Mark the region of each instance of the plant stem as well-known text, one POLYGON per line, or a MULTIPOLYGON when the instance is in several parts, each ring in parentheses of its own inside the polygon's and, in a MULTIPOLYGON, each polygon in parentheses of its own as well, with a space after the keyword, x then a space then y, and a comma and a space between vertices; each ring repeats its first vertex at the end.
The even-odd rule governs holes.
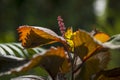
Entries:
POLYGON ((72 58, 71 63, 71 80, 74 80, 74 74, 72 73, 74 70, 74 60, 72 58))
POLYGON ((74 76, 73 72, 74 68, 74 61, 72 57, 71 53, 68 48, 68 45, 66 44, 64 44, 64 48, 66 49, 67 53, 68 56, 71 64, 71 80, 74 80, 74 76))
POLYGON ((84 63, 84 61, 79 65, 78 66, 75 70, 73 70, 72 74, 76 73, 83 65, 84 63))
POLYGON ((68 52, 68 56, 71 63, 71 80, 74 80, 74 76, 73 72, 74 68, 74 61, 70 52, 68 52))

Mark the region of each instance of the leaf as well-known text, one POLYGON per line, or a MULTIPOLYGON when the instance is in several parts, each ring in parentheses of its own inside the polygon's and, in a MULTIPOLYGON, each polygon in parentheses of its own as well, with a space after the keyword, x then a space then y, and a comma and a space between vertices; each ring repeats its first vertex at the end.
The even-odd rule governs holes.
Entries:
POLYGON ((120 80, 120 68, 115 68, 111 70, 109 70, 101 71, 97 76, 95 80, 120 80))
POLYGON ((71 66, 71 65, 67 58, 66 57, 63 63, 60 68, 60 72, 63 74, 65 74, 69 72, 70 72, 71 66))
POLYGON ((20 26, 18 29, 18 33, 20 33, 20 37, 19 40, 22 41, 22 46, 26 48, 30 48, 35 47, 41 45, 50 44, 56 42, 60 42, 58 41, 64 40, 54 32, 52 30, 45 28, 32 26, 23 25, 25 26, 20 26))
POLYGON ((32 59, 28 60, 28 59, 19 58, 10 56, 0 56, 0 76, 13 73, 24 71, 27 71, 35 67, 40 65, 42 67, 47 71, 48 71, 49 74, 54 78, 55 78, 58 72, 61 72, 61 70, 64 71, 61 67, 62 67, 64 61, 67 59, 66 56, 64 49, 61 47, 57 47, 59 48, 52 48, 44 53, 43 55, 39 54, 35 54, 32 59))
POLYGON ((72 51, 74 51, 74 44, 72 39, 73 37, 73 32, 72 28, 68 28, 64 35, 64 37, 67 42, 67 44, 68 44, 70 48, 68 48, 72 51))
POLYGON ((61 72, 65 72, 63 68, 62 70, 62 65, 63 65, 67 58, 65 52, 63 48, 58 47, 57 49, 53 48, 52 48, 48 51, 47 51, 45 55, 42 56, 40 61, 40 65, 46 69, 53 78, 55 78, 57 74, 57 73, 63 71, 61 72))
POLYGON ((69 27, 65 33, 64 37, 67 39, 71 39, 73 35, 73 31, 71 26, 70 29, 69 27))
POLYGON ((29 62, 29 60, 25 59, 12 56, 0 56, 0 76, 13 73, 14 71, 19 72, 21 69, 21 65, 23 68, 23 64, 25 67, 25 64, 29 62))
POLYGON ((110 38, 111 37, 107 34, 103 32, 99 31, 95 29, 95 30, 92 31, 91 34, 96 40, 102 43, 103 43, 109 40, 110 38))
POLYGON ((76 80, 94 80, 94 77, 96 73, 100 72, 100 71, 105 69, 106 68, 108 63, 110 59, 110 55, 108 51, 103 52, 105 51, 101 52, 93 56, 88 59, 87 60, 83 65, 80 72, 79 73, 76 78, 76 80))
POLYGON ((109 40, 110 38, 110 36, 102 32, 98 32, 100 33, 96 33, 94 36, 95 39, 103 43, 109 40))
POLYGON ((32 48, 28 49, 24 49, 21 45, 20 43, 1 43, 0 46, 0 55, 3 56, 9 55, 12 56, 20 57, 25 58, 26 57, 30 57, 35 54, 37 53, 41 53, 46 51, 46 50, 40 47, 32 48), (12 53, 12 54, 11 55, 11 53, 12 53))
POLYGON ((74 54, 75 52, 78 56, 79 54, 79 56, 82 60, 87 58, 91 56, 92 54, 93 56, 93 53, 101 48, 103 48, 96 42, 95 41, 93 38, 93 37, 90 36, 89 33, 86 32, 82 30, 79 30, 75 32, 73 37, 74 49, 74 54))
POLYGON ((120 34, 116 34, 118 35, 113 35, 108 41, 102 44, 104 47, 112 49, 119 49, 120 47, 120 34))
POLYGON ((13 51, 7 46, 3 45, 5 44, 0 44, 0 47, 5 49, 8 53, 10 55, 15 56, 13 51))
POLYGON ((34 75, 23 75, 25 76, 21 76, 14 78, 10 79, 12 80, 45 80, 43 77, 34 75))

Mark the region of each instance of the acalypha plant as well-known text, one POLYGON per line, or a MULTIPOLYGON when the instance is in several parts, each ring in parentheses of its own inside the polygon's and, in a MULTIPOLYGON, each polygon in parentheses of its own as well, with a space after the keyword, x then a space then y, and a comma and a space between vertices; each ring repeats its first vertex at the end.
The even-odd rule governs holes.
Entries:
MULTIPOLYGON (((117 49, 120 48, 119 42, 120 40, 120 35, 115 35, 111 37, 107 34, 98 30, 92 30, 91 32, 87 32, 83 30, 79 29, 77 31, 73 31, 72 27, 65 27, 65 25, 61 16, 57 16, 59 17, 57 18, 59 27, 61 34, 61 36, 56 34, 55 32, 47 28, 34 26, 25 25, 21 26, 17 29, 19 34, 19 39, 22 43, 22 45, 24 48, 25 49, 32 48, 45 45, 51 44, 56 42, 62 44, 62 46, 54 47, 50 47, 50 49, 46 49, 42 54, 40 53, 33 55, 33 57, 29 59, 26 58, 22 60, 15 59, 11 58, 18 64, 12 64, 11 62, 11 65, 15 65, 3 70, 1 68, 1 76, 7 74, 13 74, 24 71, 24 72, 29 70, 35 67, 39 67, 38 66, 44 69, 49 75, 49 76, 48 80, 120 80, 120 69, 119 67, 112 69, 108 70, 107 67, 111 59, 110 58, 111 56, 109 50, 113 49, 117 49)), ((46 80, 45 78, 41 76, 41 79, 37 79, 40 80, 46 80)), ((8 61, 10 59, 12 59, 8 57, 8 61)), ((1 67, 6 67, 4 66, 3 66, 1 67)))

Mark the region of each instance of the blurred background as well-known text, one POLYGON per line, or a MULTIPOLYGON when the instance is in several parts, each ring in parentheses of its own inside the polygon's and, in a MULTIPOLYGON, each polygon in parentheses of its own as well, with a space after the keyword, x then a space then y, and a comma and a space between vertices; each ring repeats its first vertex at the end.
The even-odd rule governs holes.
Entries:
MULTIPOLYGON (((53 30, 57 33, 60 34, 59 29, 57 22, 57 16, 61 15, 63 19, 66 27, 71 27, 71 25, 74 29, 75 30, 79 28, 82 29, 89 31, 96 27, 98 29, 110 35, 112 35, 120 33, 120 0, 0 0, 0 43, 13 42, 18 42, 18 37, 17 30, 16 30, 19 26, 24 25, 30 25, 41 26, 49 28, 53 30)), ((115 51, 111 51, 114 52, 112 59, 114 60, 114 63, 113 63, 109 65, 113 65, 118 66, 120 63, 118 62, 119 56, 120 58, 119 50, 115 51)))

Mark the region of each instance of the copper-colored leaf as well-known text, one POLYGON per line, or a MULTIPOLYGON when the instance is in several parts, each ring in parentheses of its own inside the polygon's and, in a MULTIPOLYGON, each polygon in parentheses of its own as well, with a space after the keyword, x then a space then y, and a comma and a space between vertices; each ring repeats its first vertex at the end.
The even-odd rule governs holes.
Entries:
POLYGON ((90 34, 92 35, 90 36, 92 36, 99 42, 103 43, 109 40, 110 38, 111 37, 107 34, 96 29, 95 29, 93 30, 92 30, 90 34))
POLYGON ((64 49, 61 47, 57 47, 59 48, 52 48, 46 52, 45 53, 44 55, 40 55, 38 54, 34 55, 32 59, 30 61, 28 66, 23 68, 22 71, 25 71, 30 69, 38 65, 39 65, 44 68, 46 69, 44 70, 47 70, 50 75, 54 78, 56 77, 57 73, 61 71, 61 68, 63 63, 66 59, 66 55, 64 49))
POLYGON ((97 54, 89 58, 83 65, 80 72, 79 73, 76 78, 76 80, 94 80, 94 78, 95 74, 101 71, 102 70, 104 70, 107 66, 110 59, 110 55, 108 51, 106 49, 105 53, 104 51, 97 54))
POLYGON ((93 38, 93 37, 90 36, 89 33, 86 32, 82 30, 79 30, 75 32, 73 37, 74 49, 74 53, 75 53, 80 56, 80 57, 82 60, 85 59, 90 56, 93 55, 94 52, 101 48, 101 46, 96 42, 95 41, 93 38))
POLYGON ((48 44, 62 40, 61 39, 61 37, 56 34, 56 33, 49 29, 40 27, 31 26, 23 25, 25 26, 20 26, 18 29, 18 33, 20 33, 20 37, 19 40, 23 42, 22 43, 23 47, 28 48, 35 47, 41 45, 48 44))
POLYGON ((102 71, 97 75, 95 80, 120 80, 120 68, 114 68, 116 69, 102 71))
POLYGON ((49 73, 52 77, 54 77, 58 74, 57 73, 62 71, 63 72, 67 71, 65 70, 67 69, 63 70, 65 69, 61 67, 64 65, 64 62, 68 63, 65 65, 69 65, 69 62, 66 62, 67 57, 66 56, 64 49, 60 47, 57 48, 52 48, 48 51, 47 51, 45 55, 43 55, 41 60, 40 61, 40 65, 44 67, 49 73))

